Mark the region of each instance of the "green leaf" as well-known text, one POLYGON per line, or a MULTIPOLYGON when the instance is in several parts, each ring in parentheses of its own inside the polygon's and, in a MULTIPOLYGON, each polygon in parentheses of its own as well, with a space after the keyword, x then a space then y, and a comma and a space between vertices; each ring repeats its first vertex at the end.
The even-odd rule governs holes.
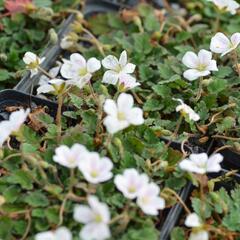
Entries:
POLYGON ((32 179, 29 173, 23 170, 18 170, 13 172, 12 171, 12 175, 8 177, 8 181, 11 183, 18 184, 20 184, 23 189, 31 190, 33 187, 32 183, 32 179))
POLYGON ((27 203, 31 206, 36 207, 44 207, 49 205, 49 201, 47 197, 40 191, 34 191, 36 192, 32 192, 27 195, 24 200, 27 203))
POLYGON ((11 186, 7 188, 3 193, 4 199, 5 197, 6 202, 12 203, 16 201, 17 200, 19 196, 20 190, 18 187, 14 186, 11 186))
POLYGON ((134 43, 134 50, 139 53, 144 54, 149 54, 151 52, 152 48, 150 41, 150 38, 148 34, 144 33, 138 33, 137 35, 137 33, 133 35, 134 43))
POLYGON ((214 78, 212 82, 210 82, 209 86, 208 84, 208 89, 210 93, 215 94, 217 94, 222 91, 227 89, 227 84, 228 84, 226 80, 225 79, 215 78, 214 78))
POLYGON ((143 107, 144 111, 153 111, 160 110, 164 107, 160 100, 154 99, 148 99, 145 103, 143 107))
POLYGON ((171 95, 171 90, 168 86, 164 85, 156 85, 152 87, 155 93, 163 98, 170 97, 171 95))
POLYGON ((6 70, 2 69, 0 69, 0 81, 4 81, 10 78, 11 74, 6 70))
POLYGON ((171 240, 183 240, 187 239, 185 237, 184 231, 183 229, 179 227, 176 227, 172 230, 171 235, 171 240))

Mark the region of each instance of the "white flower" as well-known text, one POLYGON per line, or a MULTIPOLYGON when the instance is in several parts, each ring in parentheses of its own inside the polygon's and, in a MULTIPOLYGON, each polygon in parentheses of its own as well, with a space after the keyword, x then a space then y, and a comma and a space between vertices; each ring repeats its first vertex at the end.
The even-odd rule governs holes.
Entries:
POLYGON ((53 156, 53 160, 58 163, 66 167, 70 168, 74 168, 78 166, 79 162, 83 159, 84 159, 85 154, 88 154, 88 150, 83 145, 79 144, 75 144, 70 148, 65 145, 61 145, 61 146, 55 149, 55 155, 53 156))
POLYGON ((102 65, 107 69, 109 69, 104 74, 102 82, 115 85, 119 82, 119 85, 123 84, 125 88, 133 88, 141 84, 137 83, 136 84, 136 80, 133 76, 129 75, 134 72, 136 66, 132 63, 128 63, 127 58, 127 52, 123 51, 120 56, 119 61, 115 56, 111 55, 110 55, 106 57, 102 60, 102 65))
POLYGON ((48 231, 36 234, 35 239, 36 240, 72 240, 72 235, 70 231, 65 227, 61 227, 54 231, 48 231))
POLYGON ((185 220, 185 225, 188 227, 198 227, 202 226, 202 224, 201 220, 197 214, 196 213, 192 213, 190 214, 189 214, 185 220))
POLYGON ((223 56, 235 49, 237 48, 240 42, 240 33, 234 33, 230 38, 230 39, 222 33, 218 32, 211 40, 210 47, 210 49, 212 52, 221 54, 221 56, 223 56))
MULTIPOLYGON (((49 75, 53 77, 53 78, 57 78, 57 74, 58 75, 62 64, 58 61, 57 64, 57 66, 50 69, 49 71, 49 75)), ((49 80, 51 80, 50 78, 43 74, 43 76, 42 74, 39 80, 39 83, 37 84, 41 85, 39 86, 47 84, 49 80)))
POLYGON ((69 35, 65 36, 64 36, 61 41, 60 43, 60 47, 63 49, 69 49, 77 42, 69 35))
MULTIPOLYGON (((114 183, 119 191, 121 191, 125 197, 130 199, 134 199, 137 197, 144 186, 147 185, 149 180, 147 175, 145 174, 139 174, 136 169, 125 169, 122 175, 119 175, 119 174, 115 176, 114 183)), ((142 202, 141 200, 138 201, 142 202)))
POLYGON ((208 240, 208 232, 202 229, 203 224, 201 220, 197 214, 196 213, 192 213, 188 215, 185 221, 185 225, 188 227, 194 228, 193 229, 190 235, 189 240, 208 240))
POLYGON ((181 113, 183 116, 188 115, 189 119, 195 121, 196 121, 200 120, 200 116, 189 106, 186 104, 180 99, 174 99, 174 98, 172 99, 180 102, 180 105, 177 106, 176 109, 177 112, 181 112, 181 113))
POLYGON ((104 120, 104 122, 103 122, 106 127, 108 132, 112 134, 113 134, 128 127, 130 125, 140 125, 144 123, 143 114, 143 110, 137 107, 133 107, 134 101, 133 97, 129 94, 123 93, 121 93, 117 100, 117 104, 114 100, 108 99, 106 100, 104 106, 104 110, 107 114, 107 116, 104 120))
POLYGON ((192 231, 190 235, 189 240, 207 240, 209 239, 209 235, 207 231, 203 230, 194 230, 196 231, 192 231))
POLYGON ((220 154, 215 154, 211 156, 210 155, 209 159, 206 153, 202 153, 198 154, 191 154, 188 159, 184 159, 184 160, 180 162, 179 167, 183 170, 190 172, 201 174, 204 174, 208 172, 218 172, 221 170, 221 166, 220 164, 223 160, 223 156, 220 154))
POLYGON ((40 58, 35 54, 31 52, 26 52, 23 58, 23 60, 27 67, 27 69, 29 69, 31 73, 31 77, 37 74, 38 73, 38 69, 39 65, 43 62, 45 58, 40 58))
POLYGON ((132 88, 136 87, 140 85, 141 84, 137 82, 135 78, 129 75, 122 75, 120 79, 119 80, 118 87, 120 92, 121 91, 125 91, 129 89, 134 89, 132 88))
POLYGON ((199 51, 198 55, 197 55, 193 52, 189 51, 185 53, 182 60, 183 64, 189 68, 191 69, 186 70, 183 75, 184 75, 185 78, 191 81, 198 79, 200 77, 206 76, 210 74, 212 70, 213 71, 218 71, 217 65, 215 60, 212 60, 212 53, 206 50, 203 49, 199 51))
POLYGON ((4 142, 8 139, 11 134, 17 133, 22 125, 26 120, 29 113, 30 113, 30 109, 27 109, 26 111, 23 109, 18 110, 20 111, 16 111, 10 114, 9 120, 5 120, 1 122, 0 123, 0 148, 4 142))
POLYGON ((145 186, 142 187, 138 194, 137 203, 144 213, 150 215, 158 215, 158 210, 163 209, 165 206, 165 201, 163 198, 159 197, 160 189, 155 183, 150 183, 145 186))
POLYGON ((112 178, 113 175, 111 171, 113 167, 113 163, 110 159, 106 157, 100 158, 99 154, 95 152, 91 152, 87 154, 86 153, 84 160, 79 162, 78 166, 83 175, 88 182, 95 184, 99 183, 104 182, 112 178))
POLYGON ((82 55, 77 53, 73 53, 70 57, 70 60, 63 60, 64 62, 62 66, 60 71, 62 76, 67 79, 70 79, 72 83, 81 88, 88 82, 89 82, 92 76, 92 74, 101 68, 101 64, 100 61, 95 58, 90 58, 87 62, 82 55))
POLYGON ((98 198, 94 196, 89 196, 88 198, 88 202, 89 206, 81 205, 77 205, 74 209, 74 219, 79 222, 85 224, 80 233, 80 238, 84 240, 103 240, 109 238, 111 235, 108 224, 110 220, 110 214, 108 206, 104 203, 99 202, 98 198))
POLYGON ((56 79, 58 78, 50 80, 49 79, 48 83, 41 85, 37 88, 37 93, 38 95, 42 93, 51 93, 55 95, 58 95, 64 93, 64 91, 68 88, 66 87, 72 84, 68 81, 67 81, 60 79, 56 79))
POLYGON ((214 3, 220 10, 224 10, 229 11, 232 15, 236 14, 237 9, 240 7, 240 4, 233 0, 207 0, 214 3))

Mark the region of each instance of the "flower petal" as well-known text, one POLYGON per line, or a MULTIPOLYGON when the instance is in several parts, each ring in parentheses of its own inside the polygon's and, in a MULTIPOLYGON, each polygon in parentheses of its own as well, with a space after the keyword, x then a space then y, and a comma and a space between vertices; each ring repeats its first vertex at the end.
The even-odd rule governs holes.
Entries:
POLYGON ((71 79, 75 77, 75 71, 73 71, 73 66, 71 62, 67 60, 66 59, 61 67, 60 74, 61 72, 62 77, 66 78, 67 79, 71 79))
POLYGON ((124 73, 130 74, 133 73, 136 67, 136 65, 131 63, 127 63, 123 68, 121 72, 124 73))
POLYGON ((76 205, 74 209, 74 213, 73 217, 75 221, 86 224, 92 221, 93 221, 94 218, 94 214, 90 207, 83 205, 76 205))
POLYGON ((109 70, 105 72, 103 78, 102 82, 105 83, 116 85, 118 81, 119 75, 119 74, 111 70, 109 70))
POLYGON ((218 71, 217 63, 216 60, 211 60, 209 65, 207 66, 206 70, 213 71, 218 71))
POLYGON ((208 232, 204 230, 202 230, 195 232, 191 232, 189 239, 190 240, 207 240, 209 239, 208 232))
POLYGON ((102 65, 107 69, 114 70, 118 70, 119 66, 119 64, 118 60, 115 56, 111 55, 110 55, 106 57, 102 60, 102 65))
MULTIPOLYGON (((185 78, 190 81, 196 80, 197 79, 201 76, 201 72, 195 69, 188 69, 190 70, 186 70, 183 74, 184 78, 185 78)), ((210 72, 209 73, 210 75, 210 72)))
POLYGON ((87 62, 87 71, 91 73, 93 73, 97 71, 101 68, 101 62, 95 58, 90 58, 87 62))
POLYGON ((78 68, 85 68, 86 66, 86 61, 84 57, 80 54, 76 53, 72 53, 74 54, 71 54, 70 59, 71 63, 78 66, 78 68))
POLYGON ((119 63, 122 68, 127 64, 127 53, 125 49, 121 54, 119 59, 119 63))
POLYGON ((134 108, 133 108, 129 111, 128 112, 126 118, 127 116, 127 120, 130 121, 128 122, 134 125, 140 125, 144 123, 143 113, 142 109, 136 107, 134 108))
POLYGON ((111 116, 116 117, 117 117, 117 106, 115 102, 116 101, 114 101, 111 99, 107 99, 104 104, 103 108, 105 113, 106 113, 111 116))
POLYGON ((222 155, 218 153, 219 154, 215 154, 209 157, 207 164, 207 171, 210 172, 219 172, 221 169, 221 165, 219 164, 223 161, 223 157, 222 155))
POLYGON ((240 41, 240 33, 234 33, 231 37, 231 41, 235 48, 239 45, 240 41))
POLYGON ((189 68, 197 68, 197 67, 199 63, 198 56, 193 52, 190 51, 186 52, 182 59, 182 63, 189 68))
POLYGON ((118 98, 117 101, 118 110, 121 112, 126 112, 127 110, 132 108, 134 103, 134 99, 133 99, 132 95, 124 93, 121 93, 118 98))
POLYGON ((185 221, 185 225, 188 227, 200 227, 202 224, 199 217, 196 213, 192 213, 188 215, 185 221))
POLYGON ((111 116, 107 116, 106 119, 105 117, 103 123, 105 127, 106 127, 108 132, 111 134, 113 134, 128 127, 129 125, 128 121, 120 121, 116 118, 111 116))
POLYGON ((210 50, 215 53, 220 53, 224 54, 225 52, 229 50, 230 46, 230 40, 222 33, 220 32, 216 34, 211 40, 210 46, 210 50))
POLYGON ((212 59, 212 54, 211 52, 204 49, 201 49, 198 54, 199 62, 199 64, 207 66, 209 65, 212 59))
POLYGON ((110 237, 111 235, 109 228, 107 224, 99 223, 101 224, 91 223, 86 225, 82 228, 82 229, 80 233, 80 238, 83 240, 104 240, 110 237))
POLYGON ((55 90, 53 86, 49 84, 44 84, 46 85, 41 85, 41 86, 37 88, 37 93, 38 95, 42 93, 56 92, 55 91, 55 90))

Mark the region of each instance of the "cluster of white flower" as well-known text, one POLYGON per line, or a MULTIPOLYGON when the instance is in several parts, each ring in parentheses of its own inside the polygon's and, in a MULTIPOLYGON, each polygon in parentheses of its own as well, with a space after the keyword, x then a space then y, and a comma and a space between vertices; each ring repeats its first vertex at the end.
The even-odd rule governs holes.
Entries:
POLYGON ((165 206, 165 202, 163 198, 159 197, 160 189, 155 183, 151 182, 149 184, 149 179, 147 175, 145 174, 140 174, 135 170, 137 169, 125 169, 122 175, 116 175, 114 182, 118 190, 121 191, 124 196, 129 199, 136 199, 137 197, 137 204, 145 214, 152 215, 157 215, 159 210, 163 209, 165 206))
MULTIPOLYGON (((189 68, 189 69, 184 72, 183 76, 190 81, 192 81, 198 79, 199 77, 203 77, 208 75, 213 71, 218 71, 216 60, 212 60, 212 53, 209 51, 203 49, 199 51, 198 55, 197 55, 193 52, 190 51, 186 52, 182 59, 183 64, 189 68)), ((240 42, 240 33, 236 33, 231 36, 230 40, 222 33, 217 33, 211 40, 210 46, 210 50, 215 53, 221 54, 221 56, 223 56, 237 48, 240 42)))
POLYGON ((207 0, 211 2, 212 2, 221 10, 225 10, 229 12, 233 15, 236 14, 237 10, 239 9, 240 5, 239 3, 233 0, 207 0))
POLYGON ((25 121, 26 121, 27 117, 30 112, 30 109, 25 110, 23 109, 18 110, 20 111, 16 111, 10 114, 9 120, 5 120, 0 122, 0 133, 1 131, 0 138, 0 147, 2 147, 2 144, 11 136, 9 135, 16 134, 20 129, 20 128, 25 121))
POLYGON ((111 171, 113 167, 113 163, 109 158, 105 157, 100 157, 97 152, 89 152, 83 145, 79 144, 74 144, 71 148, 67 147, 68 146, 63 145, 55 149, 55 154, 53 158, 54 161, 68 168, 74 168, 78 167, 85 179, 90 183, 96 184, 107 181, 107 180, 111 179, 113 175, 111 171))

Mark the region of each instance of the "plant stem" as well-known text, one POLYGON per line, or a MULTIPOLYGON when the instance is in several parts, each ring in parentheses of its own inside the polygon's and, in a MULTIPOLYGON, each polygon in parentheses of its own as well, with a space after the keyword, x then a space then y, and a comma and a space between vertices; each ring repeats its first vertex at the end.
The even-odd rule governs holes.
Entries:
POLYGON ((83 29, 83 33, 84 32, 90 36, 98 49, 101 54, 105 57, 105 53, 102 45, 94 35, 87 29, 83 27, 82 31, 83 29))
POLYGON ((47 71, 42 68, 43 67, 38 66, 38 69, 45 75, 49 78, 52 79, 54 79, 54 77, 50 75, 47 71))
POLYGON ((236 65, 236 69, 239 77, 240 77, 240 67, 238 61, 238 56, 236 48, 233 52, 234 65, 235 64, 236 65))
POLYGON ((60 93, 58 96, 58 105, 56 118, 57 130, 57 141, 60 142, 61 137, 62 125, 61 121, 62 113, 63 97, 62 93, 61 95, 60 93))
POLYGON ((231 137, 219 135, 213 135, 212 138, 217 138, 229 140, 235 141, 239 141, 240 139, 240 138, 231 137))
POLYGON ((203 88, 202 90, 203 86, 203 77, 201 77, 199 81, 199 87, 197 95, 195 99, 196 103, 201 97, 202 92, 203 88))
POLYGON ((173 190, 169 188, 164 188, 163 192, 164 191, 166 191, 170 193, 176 197, 179 202, 183 207, 185 209, 186 213, 191 214, 191 211, 189 209, 178 194, 173 190))

